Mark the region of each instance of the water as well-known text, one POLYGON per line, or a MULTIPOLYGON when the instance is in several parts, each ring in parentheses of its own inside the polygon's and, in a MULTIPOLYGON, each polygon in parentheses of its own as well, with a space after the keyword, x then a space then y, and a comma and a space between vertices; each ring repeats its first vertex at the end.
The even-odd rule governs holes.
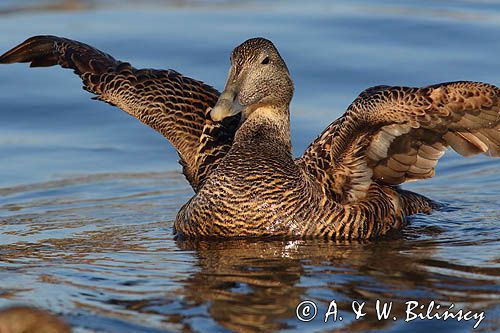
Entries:
MULTIPOLYGON (((448 205, 446 210, 412 218, 412 224, 397 237, 371 242, 336 243, 321 241, 270 241, 176 242, 170 233, 177 210, 193 194, 179 170, 176 153, 161 136, 115 108, 89 100, 90 95, 80 89, 80 82, 71 72, 55 68, 30 70, 24 65, 0 66, 0 306, 20 303, 37 305, 59 314, 79 332, 281 331, 290 332, 342 330, 360 332, 379 330, 386 332, 471 332, 475 321, 416 320, 405 322, 405 302, 415 300, 427 305, 432 299, 446 307, 453 302, 456 308, 486 313, 477 331, 500 330, 500 209, 500 161, 481 156, 466 159, 449 152, 439 163, 435 179, 404 185, 448 205), (311 323, 296 320, 295 307, 304 299, 316 302, 319 314, 311 323), (374 309, 376 300, 393 303, 392 315, 399 319, 378 321, 374 309), (324 313, 335 298, 343 321, 323 323, 324 313), (366 301, 366 316, 356 321, 350 305, 353 300, 366 301)), ((500 85, 500 43, 500 4, 492 1, 358 1, 282 2, 246 1, 237 3, 222 1, 149 1, 139 5, 131 1, 8 1, 0 4, 0 51, 6 50, 33 34, 54 34, 85 41, 139 67, 171 68, 223 88, 230 50, 247 38, 262 35, 274 40, 287 62, 297 87, 292 112, 292 138, 296 156, 365 88, 377 84, 421 85, 463 79, 485 81, 500 85)))

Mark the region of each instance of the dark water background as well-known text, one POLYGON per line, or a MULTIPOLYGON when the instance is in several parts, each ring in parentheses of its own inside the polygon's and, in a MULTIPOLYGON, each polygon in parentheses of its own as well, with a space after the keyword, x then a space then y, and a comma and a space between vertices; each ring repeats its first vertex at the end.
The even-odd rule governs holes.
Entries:
MULTIPOLYGON (((486 318, 475 331, 498 331, 500 326, 500 161, 481 156, 465 159, 450 152, 439 162, 436 179, 404 185, 450 206, 446 210, 415 218, 399 237, 370 242, 338 243, 319 241, 270 241, 176 242, 170 233, 177 210, 193 194, 180 172, 175 151, 160 135, 117 109, 91 100, 75 75, 57 68, 29 70, 26 65, 0 66, 0 306, 18 303, 34 304, 60 314, 80 332, 286 331, 291 332, 343 330, 361 333, 378 329, 384 332, 470 332, 475 321, 404 321, 404 303, 409 300, 439 303, 485 313, 486 318), (314 300, 320 313, 316 319, 306 324, 295 319, 295 307, 303 300, 314 300), (376 300, 393 301, 397 320, 377 321, 373 309, 376 300), (344 321, 322 323, 323 315, 332 298, 337 301, 344 321), (356 322, 350 309, 351 300, 366 301, 369 313, 356 322)), ((35 34, 54 34, 84 41, 138 67, 172 68, 222 89, 232 48, 248 38, 261 35, 273 39, 286 61, 297 86, 292 108, 292 139, 297 156, 366 87, 379 84, 421 85, 463 79, 500 84, 500 3, 495 1, 258 1, 95 1, 25 1, 3 0, 0 4, 0 53, 35 34)))

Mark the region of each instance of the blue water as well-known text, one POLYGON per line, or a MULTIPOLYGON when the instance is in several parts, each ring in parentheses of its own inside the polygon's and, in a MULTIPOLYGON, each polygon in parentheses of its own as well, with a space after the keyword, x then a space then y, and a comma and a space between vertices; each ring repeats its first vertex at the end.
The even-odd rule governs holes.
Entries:
MULTIPOLYGON (((404 186, 448 205, 430 216, 416 216, 399 237, 370 242, 336 243, 321 241, 272 241, 176 242, 171 235, 175 214, 193 193, 180 172, 175 151, 160 135, 119 110, 91 99, 76 76, 59 68, 31 69, 22 64, 0 67, 0 306, 23 303, 42 307, 60 315, 79 332, 186 332, 329 331, 336 329, 357 332, 379 331, 386 332, 470 332, 475 321, 416 320, 405 323, 405 301, 416 300, 423 304, 435 302, 486 314, 477 330, 500 331, 500 175, 500 160, 481 156, 465 159, 450 151, 439 162, 435 178, 404 186), (296 306, 305 299, 316 302, 319 316, 311 322, 300 322, 295 315, 296 306), (378 321, 374 309, 376 300, 394 302, 393 319, 378 321), (331 301, 335 299, 343 321, 323 323, 324 315, 331 301), (356 321, 350 307, 353 300, 366 301, 366 316, 356 321)), ((53 34, 84 41, 138 67, 171 68, 222 89, 227 71, 229 54, 233 47, 250 37, 264 36, 273 40, 286 60, 297 89, 292 105, 292 139, 295 155, 300 155, 308 144, 365 88, 379 84, 420 86, 444 81, 475 80, 500 85, 500 3, 492 1, 290 1, 148 1, 138 4, 133 1, 7 1, 0 3, 0 54, 33 34, 53 34)))

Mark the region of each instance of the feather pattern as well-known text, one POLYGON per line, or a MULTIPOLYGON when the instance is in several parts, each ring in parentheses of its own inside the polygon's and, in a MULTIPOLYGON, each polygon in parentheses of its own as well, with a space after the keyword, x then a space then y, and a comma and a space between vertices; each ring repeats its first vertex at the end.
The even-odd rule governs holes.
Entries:
POLYGON ((329 193, 334 197, 346 198, 350 202, 362 199, 366 196, 362 191, 350 192, 351 183, 362 182, 366 189, 374 183, 390 185, 398 185, 405 182, 432 177, 438 160, 444 153, 447 147, 451 147, 461 155, 468 156, 481 153, 496 157, 500 156, 500 90, 495 86, 483 83, 469 82, 451 82, 420 88, 378 86, 366 90, 351 104, 346 113, 323 132, 308 148, 301 159, 313 176, 323 183, 330 183, 335 193, 329 193), (336 174, 325 170, 325 160, 329 161, 327 168, 336 169, 332 165, 349 164, 353 151, 361 151, 365 162, 365 174, 372 173, 370 178, 351 177, 341 188, 333 186, 336 182, 336 174), (364 145, 358 138, 365 137, 364 145))
POLYGON ((111 56, 86 44, 68 39, 54 36, 36 36, 30 38, 0 57, 0 63, 29 62, 31 67, 42 67, 58 65, 64 68, 69 68, 82 78, 85 90, 97 95, 94 99, 100 100, 118 107, 159 132, 173 144, 179 154, 184 173, 195 190, 198 188, 229 149, 240 119, 229 119, 221 123, 214 123, 208 115, 208 110, 215 105, 219 95, 217 90, 201 82, 184 76, 173 70, 137 69, 128 63, 116 60, 111 56))

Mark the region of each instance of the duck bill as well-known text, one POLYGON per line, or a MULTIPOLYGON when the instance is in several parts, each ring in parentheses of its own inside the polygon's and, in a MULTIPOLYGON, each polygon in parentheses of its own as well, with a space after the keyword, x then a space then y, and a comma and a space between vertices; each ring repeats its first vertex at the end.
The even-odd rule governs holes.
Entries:
POLYGON ((237 83, 229 78, 225 88, 223 92, 220 96, 216 104, 213 108, 210 113, 211 117, 214 121, 221 121, 226 118, 230 117, 242 112, 243 106, 239 101, 238 94, 239 88, 237 83))

